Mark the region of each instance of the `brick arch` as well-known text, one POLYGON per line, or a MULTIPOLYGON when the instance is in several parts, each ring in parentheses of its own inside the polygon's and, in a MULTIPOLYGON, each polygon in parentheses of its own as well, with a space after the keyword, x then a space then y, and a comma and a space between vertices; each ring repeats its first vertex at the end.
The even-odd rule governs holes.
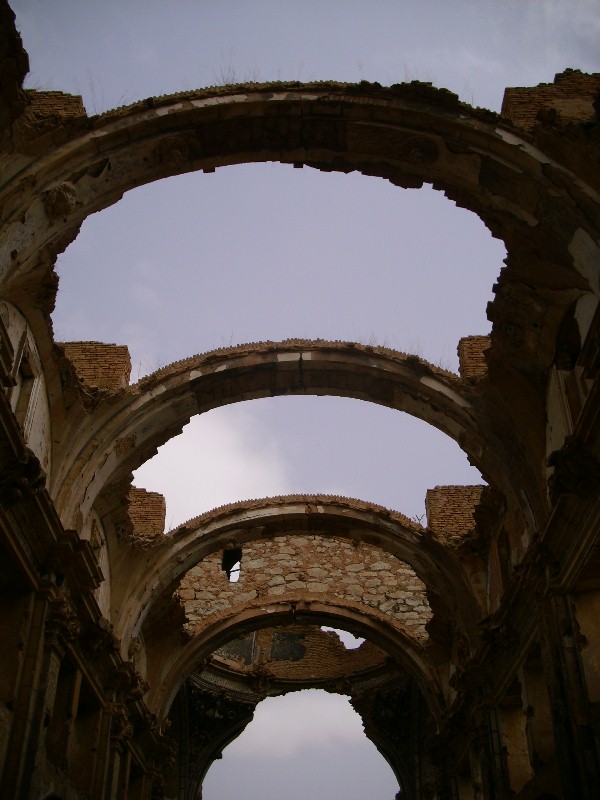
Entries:
MULTIPOLYGON (((1 250, 5 284, 10 284, 41 263, 50 265, 57 253, 76 237, 80 224, 88 215, 116 202, 127 190, 170 175, 245 162, 272 160, 344 172, 358 170, 413 189, 429 182, 478 215, 495 235, 504 239, 509 250, 509 262, 521 260, 510 253, 513 241, 523 250, 529 240, 541 246, 549 235, 555 255, 544 268, 560 272, 574 266, 583 280, 570 276, 571 283, 598 291, 598 276, 590 274, 589 255, 573 247, 574 237, 585 237, 586 221, 575 209, 570 217, 561 206, 563 224, 560 233, 539 217, 560 202, 551 173, 559 174, 574 195, 582 197, 587 188, 492 113, 468 107, 449 91, 416 84, 402 84, 387 88, 371 84, 297 83, 219 87, 143 101, 89 120, 83 115, 69 120, 53 132, 54 142, 62 142, 50 154, 38 158, 34 141, 21 143, 25 154, 19 175, 9 176, 0 198, 11 209, 1 250)), ((546 243, 543 254, 553 253, 546 243)))
MULTIPOLYGON (((215 88, 144 101, 88 120, 83 112, 43 130, 55 147, 42 156, 35 128, 21 132, 19 172, 7 175, 0 191, 0 207, 8 209, 0 247, 0 276, 5 294, 23 310, 49 365, 49 394, 59 406, 63 395, 62 377, 53 362, 46 316, 53 303, 52 267, 57 256, 75 237, 85 217, 120 200, 125 191, 168 176, 193 171, 209 172, 222 165, 273 160, 330 171, 360 171, 412 189, 428 183, 480 217, 494 235, 504 240, 508 254, 489 313, 493 326, 490 362, 510 375, 514 402, 501 408, 496 397, 485 412, 497 416, 478 432, 480 440, 528 437, 532 444, 529 461, 513 470, 512 489, 491 473, 506 495, 513 493, 516 506, 531 529, 542 523, 548 512, 542 464, 545 454, 543 424, 534 430, 528 422, 542 406, 547 369, 552 360, 557 330, 566 308, 583 293, 598 293, 598 230, 593 227, 591 208, 598 205, 598 193, 561 163, 532 145, 531 137, 490 112, 469 108, 450 92, 415 83, 392 86, 296 83, 215 88)), ((65 412, 56 406, 57 417, 65 412)))
MULTIPOLYGON (((445 701, 436 670, 428 664, 425 651, 408 637, 391 630, 379 621, 354 610, 324 603, 313 603, 305 608, 297 607, 292 611, 283 604, 274 604, 236 614, 223 624, 190 642, 170 660, 160 678, 161 685, 159 690, 146 696, 147 704, 161 720, 166 716, 182 682, 210 652, 240 631, 258 630, 263 627, 285 627, 293 620, 299 620, 304 624, 323 624, 341 627, 350 625, 366 638, 378 644, 389 656, 389 668, 385 686, 407 685, 422 696, 425 713, 434 729, 442 717, 445 707, 445 701)), ((397 776, 400 785, 411 773, 406 761, 406 753, 398 743, 398 730, 383 727, 366 720, 361 709, 351 700, 351 704, 362 718, 366 734, 397 776)), ((235 718, 230 725, 226 719, 221 728, 217 747, 211 744, 194 752, 194 786, 199 789, 208 769, 224 748, 242 733, 245 726, 235 718)), ((265 688, 267 697, 281 694, 281 687, 273 695, 265 688)))
POLYGON ((269 342, 232 348, 177 362, 100 403, 91 414, 73 415, 72 426, 61 439, 61 449, 55 462, 61 466, 53 475, 50 489, 65 525, 80 527, 79 513, 85 519, 95 505, 100 513, 114 505, 118 485, 126 485, 132 472, 157 452, 157 448, 181 431, 193 415, 231 403, 278 395, 328 395, 348 397, 378 403, 410 414, 430 424, 454 439, 485 477, 518 504, 518 491, 533 484, 531 473, 512 462, 510 472, 506 468, 512 438, 497 434, 473 405, 469 383, 418 358, 388 350, 349 343, 293 340, 280 343, 269 342))
POLYGON ((425 649, 411 637, 391 626, 387 622, 360 610, 328 602, 315 601, 305 605, 290 606, 289 602, 274 602, 237 612, 230 617, 219 621, 179 649, 172 648, 162 663, 150 690, 145 699, 150 709, 160 718, 166 716, 177 691, 185 677, 195 670, 200 662, 212 652, 234 636, 264 627, 284 627, 293 622, 328 625, 340 628, 350 625, 362 636, 376 644, 396 661, 400 670, 404 670, 416 682, 423 694, 433 718, 438 720, 445 703, 436 670, 428 661, 425 649))
POLYGON ((455 621, 466 640, 474 643, 477 633, 475 626, 483 613, 459 559, 430 532, 398 513, 356 500, 323 496, 291 496, 234 504, 198 517, 165 537, 161 537, 140 553, 123 558, 112 569, 117 576, 113 581, 113 600, 115 635, 122 640, 125 653, 130 641, 152 617, 156 608, 161 613, 161 604, 172 594, 185 574, 202 559, 214 552, 232 546, 240 547, 249 542, 269 539, 277 535, 298 536, 311 533, 374 545, 409 565, 436 601, 436 610, 442 609, 446 618, 455 621))

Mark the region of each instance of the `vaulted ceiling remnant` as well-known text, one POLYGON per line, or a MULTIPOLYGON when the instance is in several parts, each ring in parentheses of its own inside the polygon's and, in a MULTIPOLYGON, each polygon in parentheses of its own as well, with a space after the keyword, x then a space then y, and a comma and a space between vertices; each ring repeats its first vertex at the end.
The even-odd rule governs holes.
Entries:
POLYGON ((90 119, 76 96, 21 90, 27 60, 5 2, 0 7, 9 36, 2 51, 1 175, 0 424, 3 661, 0 670, 2 797, 197 798, 209 765, 245 727, 261 699, 312 686, 350 696, 368 735, 391 764, 406 798, 594 798, 599 784, 600 512, 600 377, 600 235, 597 101, 600 77, 568 69, 548 85, 507 90, 502 115, 468 107, 449 91, 416 82, 386 87, 365 83, 254 84, 206 89, 146 100, 90 119), (508 248, 488 311, 493 332, 461 339, 459 376, 387 347, 303 339, 240 345, 181 360, 131 385, 128 349, 98 342, 55 343, 49 318, 57 287, 54 264, 88 215, 108 207, 136 186, 184 172, 269 160, 382 177, 403 188, 429 183, 478 216, 508 248), (296 495, 241 502, 203 514, 166 532, 164 497, 131 485, 131 474, 196 415, 225 404, 295 394, 344 396, 407 412, 453 438, 489 485, 430 487, 425 525, 360 499, 319 495, 296 495), (322 626, 349 631, 366 640, 353 650, 322 626))

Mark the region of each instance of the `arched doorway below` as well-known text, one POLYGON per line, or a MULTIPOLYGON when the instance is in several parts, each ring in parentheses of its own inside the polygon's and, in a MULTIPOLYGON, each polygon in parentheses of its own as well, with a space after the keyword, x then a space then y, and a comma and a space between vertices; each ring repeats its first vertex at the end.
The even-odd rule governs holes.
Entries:
POLYGON ((290 800, 304 800, 309 797, 325 800, 362 800, 371 796, 392 800, 399 789, 396 777, 385 760, 364 734, 361 717, 351 707, 347 697, 318 690, 306 690, 277 697, 267 698, 257 706, 254 717, 240 737, 224 750, 223 757, 211 766, 203 783, 202 800, 232 800, 239 797, 242 788, 245 796, 270 800, 277 800, 283 796, 290 800))

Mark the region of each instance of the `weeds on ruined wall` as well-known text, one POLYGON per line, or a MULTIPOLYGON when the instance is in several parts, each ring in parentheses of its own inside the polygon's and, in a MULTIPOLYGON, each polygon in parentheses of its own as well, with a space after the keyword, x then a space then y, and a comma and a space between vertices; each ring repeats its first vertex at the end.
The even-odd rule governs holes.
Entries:
POLYGON ((111 107, 116 108, 134 103, 136 99, 133 91, 128 89, 121 94, 114 105, 108 103, 105 97, 104 86, 102 76, 98 74, 93 74, 90 68, 87 69, 87 85, 92 102, 91 109, 87 109, 89 114, 98 115, 102 114, 111 109, 111 107))
POLYGON ((238 69, 234 64, 232 49, 230 50, 226 58, 222 50, 220 54, 220 61, 212 71, 212 76, 214 84, 218 86, 223 86, 236 84, 255 83, 262 81, 260 70, 256 63, 242 73, 238 69))

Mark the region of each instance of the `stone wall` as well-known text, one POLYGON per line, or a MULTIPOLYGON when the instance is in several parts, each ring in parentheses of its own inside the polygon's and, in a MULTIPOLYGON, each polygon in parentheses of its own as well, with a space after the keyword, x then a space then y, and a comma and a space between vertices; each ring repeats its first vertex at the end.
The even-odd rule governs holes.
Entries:
POLYGON ((377 610, 399 623, 417 638, 426 639, 425 625, 431 617, 425 586, 409 566, 379 548, 363 544, 357 546, 344 540, 316 535, 280 536, 268 541, 259 541, 248 544, 243 548, 239 582, 230 582, 222 568, 222 552, 213 553, 189 571, 182 581, 179 593, 184 604, 188 622, 188 633, 197 634, 209 617, 229 613, 235 607, 255 600, 284 598, 290 595, 303 599, 309 597, 347 604, 364 605, 377 610))

